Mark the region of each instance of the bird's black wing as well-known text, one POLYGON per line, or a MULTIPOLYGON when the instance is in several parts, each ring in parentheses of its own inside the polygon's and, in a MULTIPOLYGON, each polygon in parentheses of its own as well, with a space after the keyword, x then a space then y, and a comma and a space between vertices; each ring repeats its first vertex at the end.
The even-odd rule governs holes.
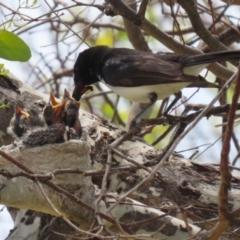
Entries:
POLYGON ((152 54, 143 54, 145 55, 122 56, 111 58, 105 62, 102 72, 103 76, 102 76, 106 83, 115 86, 126 86, 133 87, 145 85, 152 85, 164 83, 190 82, 198 80, 198 78, 194 76, 190 76, 182 74, 182 65, 176 62, 167 61, 157 58, 152 54))

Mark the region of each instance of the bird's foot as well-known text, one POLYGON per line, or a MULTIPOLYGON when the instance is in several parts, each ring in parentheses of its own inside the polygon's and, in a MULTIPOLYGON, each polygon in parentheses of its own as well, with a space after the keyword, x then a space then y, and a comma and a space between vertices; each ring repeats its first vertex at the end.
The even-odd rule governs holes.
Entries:
POLYGON ((170 104, 165 111, 164 110, 163 116, 167 116, 170 111, 171 113, 171 110, 175 104, 176 104, 179 99, 181 99, 182 95, 182 92, 180 91, 174 94, 175 96, 175 98, 170 104))
POLYGON ((148 98, 149 98, 151 104, 153 104, 157 101, 158 97, 157 93, 153 92, 152 92, 148 94, 148 98))

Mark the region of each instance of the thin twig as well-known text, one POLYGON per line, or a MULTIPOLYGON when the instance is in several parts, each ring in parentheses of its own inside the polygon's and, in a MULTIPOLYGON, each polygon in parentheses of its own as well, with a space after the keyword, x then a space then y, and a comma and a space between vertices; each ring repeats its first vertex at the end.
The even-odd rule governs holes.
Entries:
POLYGON ((221 153, 220 169, 221 179, 220 186, 218 196, 218 215, 219 217, 218 222, 212 230, 212 232, 208 239, 211 240, 217 240, 220 236, 224 230, 226 230, 230 223, 230 218, 228 210, 228 192, 231 187, 230 182, 231 176, 228 165, 230 146, 230 141, 232 136, 234 121, 235 114, 237 106, 237 104, 240 92, 240 66, 239 68, 238 76, 237 78, 233 96, 232 98, 232 102, 228 118, 228 123, 225 134, 221 153))

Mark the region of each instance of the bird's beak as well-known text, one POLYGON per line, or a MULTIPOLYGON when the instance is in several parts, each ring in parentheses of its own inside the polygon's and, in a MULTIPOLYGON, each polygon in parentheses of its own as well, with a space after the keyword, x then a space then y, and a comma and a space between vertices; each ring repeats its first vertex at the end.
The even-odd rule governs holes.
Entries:
POLYGON ((52 92, 50 93, 50 97, 49 101, 52 106, 53 107, 59 104, 59 103, 55 98, 52 92))
POLYGON ((93 91, 93 87, 91 86, 84 86, 84 87, 81 92, 81 95, 85 94, 86 92, 90 90, 91 91, 93 91))
POLYGON ((28 113, 26 109, 22 109, 17 105, 16 104, 15 110, 15 114, 18 115, 24 115, 28 121, 30 119, 30 115, 28 113))
POLYGON ((68 99, 64 99, 62 102, 54 105, 52 105, 53 111, 55 116, 58 117, 60 116, 63 111, 64 108, 66 104, 68 99))
POLYGON ((70 94, 69 93, 65 88, 64 93, 63 99, 70 98, 70 94))
POLYGON ((72 95, 73 98, 78 101, 81 99, 82 95, 86 93, 89 90, 93 91, 93 87, 91 86, 84 85, 84 84, 80 82, 81 83, 76 83, 76 80, 75 82, 76 84, 72 95))

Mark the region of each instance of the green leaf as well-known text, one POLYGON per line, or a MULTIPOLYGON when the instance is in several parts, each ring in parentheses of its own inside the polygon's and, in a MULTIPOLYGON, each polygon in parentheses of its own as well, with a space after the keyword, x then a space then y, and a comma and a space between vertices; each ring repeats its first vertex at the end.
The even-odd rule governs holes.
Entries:
POLYGON ((0 57, 11 61, 19 61, 23 62, 29 60, 31 56, 31 52, 30 49, 24 41, 16 35, 4 29, 2 30, 0 30, 0 57))
POLYGON ((107 29, 102 29, 104 30, 99 31, 98 37, 97 37, 95 45, 102 45, 111 46, 109 47, 113 46, 113 36, 112 31, 107 29))
POLYGON ((0 76, 6 76, 9 72, 9 70, 4 68, 4 64, 1 64, 0 62, 0 76))

